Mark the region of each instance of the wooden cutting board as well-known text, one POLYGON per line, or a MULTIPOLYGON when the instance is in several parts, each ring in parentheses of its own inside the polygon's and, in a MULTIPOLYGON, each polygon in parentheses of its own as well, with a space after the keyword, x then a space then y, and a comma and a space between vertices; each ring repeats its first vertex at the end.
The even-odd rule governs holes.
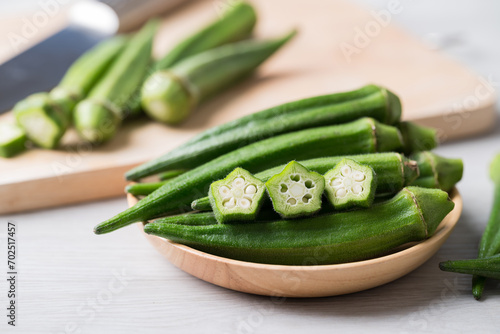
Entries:
MULTIPOLYGON (((345 1, 317 0, 308 3, 298 0, 253 0, 259 12, 257 35, 261 37, 277 36, 298 27, 299 35, 264 65, 254 77, 236 86, 197 109, 189 120, 178 127, 170 127, 144 120, 133 124, 126 124, 115 139, 101 147, 95 148, 79 143, 74 133, 69 133, 62 149, 55 151, 31 150, 13 159, 0 159, 0 214, 55 206, 123 195, 125 183, 123 173, 130 168, 170 150, 205 129, 278 104, 310 96, 354 89, 368 83, 374 83, 386 86, 401 97, 404 109, 403 118, 438 128, 442 141, 486 132, 494 123, 495 94, 488 82, 451 59, 429 48, 392 23, 388 24, 389 8, 380 16, 345 1)), ((155 52, 159 56, 182 38, 202 24, 216 17, 226 5, 221 1, 206 0, 184 6, 166 18, 156 39, 155 52)))

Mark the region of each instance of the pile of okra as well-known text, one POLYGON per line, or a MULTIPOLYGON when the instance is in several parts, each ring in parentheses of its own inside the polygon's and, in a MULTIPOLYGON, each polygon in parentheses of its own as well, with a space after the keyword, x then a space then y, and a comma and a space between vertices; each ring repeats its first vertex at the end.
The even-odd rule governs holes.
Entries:
POLYGON ((204 131, 173 150, 126 173, 127 180, 134 181, 125 190, 141 199, 137 204, 96 226, 95 233, 104 234, 136 222, 145 222, 144 231, 219 256, 251 262, 288 265, 315 265, 351 262, 382 256, 403 245, 424 240, 432 236, 441 222, 454 207, 448 193, 462 177, 463 165, 461 160, 442 157, 430 152, 437 145, 436 130, 401 120, 401 102, 394 93, 379 85, 367 85, 356 90, 312 97, 269 108, 204 131), (144 177, 157 177, 157 182, 140 182, 144 177))
POLYGON ((153 59, 152 54, 153 43, 159 23, 157 19, 152 20, 136 33, 116 36, 100 43, 85 53, 72 64, 57 86, 50 91, 33 94, 18 102, 13 109, 14 122, 0 121, 0 157, 12 157, 24 151, 29 147, 38 147, 46 149, 56 149, 64 146, 64 137, 70 127, 74 127, 83 142, 97 145, 111 140, 124 120, 133 121, 145 114, 156 121, 175 126, 185 120, 196 106, 245 78, 296 35, 294 30, 278 38, 260 39, 252 37, 257 18, 256 11, 249 3, 236 1, 232 3, 221 17, 181 40, 159 59, 153 59))

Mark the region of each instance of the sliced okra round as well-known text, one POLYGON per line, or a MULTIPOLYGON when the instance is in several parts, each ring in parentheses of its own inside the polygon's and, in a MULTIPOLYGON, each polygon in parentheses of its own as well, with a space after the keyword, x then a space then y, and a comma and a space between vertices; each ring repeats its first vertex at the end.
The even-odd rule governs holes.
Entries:
POLYGON ((23 129, 30 140, 40 147, 51 149, 58 145, 59 141, 64 134, 69 124, 69 120, 66 114, 59 106, 54 103, 48 93, 36 93, 21 101, 16 104, 13 109, 17 122, 23 129))
POLYGON ((325 184, 323 176, 315 172, 310 171, 302 165, 296 161, 292 161, 285 166, 282 172, 271 177, 266 183, 266 187, 272 202, 274 210, 284 218, 293 218, 311 215, 321 209, 321 199, 325 184))
POLYGON ((254 220, 263 202, 265 191, 265 184, 247 171, 241 168, 236 168, 224 179, 214 182, 210 185, 209 196, 211 205, 216 218, 219 223, 224 223, 232 221, 254 220))
POLYGON ((362 165, 351 159, 346 158, 341 161, 331 170, 325 174, 326 190, 327 196, 331 203, 335 209, 347 209, 355 206, 368 207, 372 205, 376 190, 376 180, 375 173, 371 167, 367 165, 362 165))

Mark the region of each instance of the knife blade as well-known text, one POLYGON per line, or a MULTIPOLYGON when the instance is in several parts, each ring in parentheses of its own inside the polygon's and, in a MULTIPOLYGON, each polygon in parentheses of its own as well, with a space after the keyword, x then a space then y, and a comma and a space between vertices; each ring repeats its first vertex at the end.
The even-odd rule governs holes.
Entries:
POLYGON ((86 0, 75 4, 69 9, 68 24, 65 28, 39 43, 0 65, 0 114, 11 109, 15 103, 29 95, 37 92, 50 90, 59 82, 70 65, 83 53, 101 41, 119 32, 127 31, 136 27, 151 17, 162 13, 178 5, 183 0, 86 0))

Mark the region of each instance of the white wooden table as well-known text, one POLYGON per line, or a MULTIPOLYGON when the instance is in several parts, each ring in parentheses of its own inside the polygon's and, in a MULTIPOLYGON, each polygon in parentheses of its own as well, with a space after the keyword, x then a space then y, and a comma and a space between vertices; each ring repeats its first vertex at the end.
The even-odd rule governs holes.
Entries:
MULTIPOLYGON (((449 240, 433 258, 414 272, 390 284, 364 292, 338 297, 311 299, 274 299, 235 292, 206 283, 180 271, 161 257, 132 226, 105 236, 94 236, 91 230, 95 224, 126 208, 125 198, 50 210, 0 217, 0 278, 6 270, 6 232, 8 219, 16 221, 18 229, 18 315, 16 328, 7 326, 5 314, 7 286, 4 278, 0 282, 0 333, 289 333, 334 333, 338 332, 361 333, 455 333, 460 332, 499 333, 500 285, 494 282, 488 283, 484 301, 476 302, 470 294, 470 277, 441 272, 436 265, 442 260, 474 257, 479 240, 487 220, 492 200, 492 186, 488 179, 487 166, 494 153, 500 151, 500 125, 495 132, 482 137, 447 144, 436 151, 448 157, 463 157, 465 164, 465 175, 458 187, 464 197, 465 207, 462 218, 449 240)), ((426 1, 402 1, 403 11, 392 19, 420 37, 441 45, 446 52, 462 61, 481 74, 500 82, 500 49, 497 36, 500 26, 497 16, 500 5, 491 0, 482 2, 448 0, 439 2, 426 1)), ((378 10, 386 8, 388 2, 362 0, 378 10)))

